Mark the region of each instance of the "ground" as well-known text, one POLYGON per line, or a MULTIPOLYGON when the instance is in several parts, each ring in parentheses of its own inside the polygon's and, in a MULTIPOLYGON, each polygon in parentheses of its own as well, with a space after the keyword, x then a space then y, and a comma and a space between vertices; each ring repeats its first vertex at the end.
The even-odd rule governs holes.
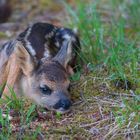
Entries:
POLYGON ((85 1, 79 0, 76 2, 72 0, 67 0, 67 3, 62 3, 55 0, 53 1, 37 0, 32 2, 28 0, 24 1, 13 1, 17 4, 11 3, 13 10, 12 16, 10 18, 6 23, 0 24, 0 44, 3 44, 7 40, 15 38, 22 30, 26 28, 28 24, 37 21, 45 21, 60 26, 66 26, 71 28, 78 27, 83 52, 81 55, 83 62, 81 68, 71 79, 72 86, 71 89, 71 95, 73 103, 71 111, 67 114, 63 115, 49 111, 35 105, 30 101, 26 99, 17 99, 14 92, 11 91, 13 97, 12 101, 8 99, 5 101, 5 105, 0 109, 0 132, 1 130, 0 139, 37 139, 41 140, 45 139, 56 140, 60 139, 65 140, 94 140, 98 139, 100 140, 109 139, 114 140, 133 139, 138 140, 140 136, 140 118, 139 75, 139 52, 140 36, 137 15, 140 12, 137 7, 140 2, 136 0, 134 2, 130 0, 114 2, 111 0, 100 0, 100 3, 93 0, 89 0, 89 5, 86 6, 85 1), (11 118, 9 120, 8 115, 4 119, 1 113, 10 114, 11 118), (83 10, 88 9, 89 14, 85 16, 83 10), (89 6, 91 1, 94 4, 92 8, 89 6), (90 15, 90 10, 96 15, 90 15), (131 9, 131 13, 127 12, 128 8, 131 9), (132 50, 132 43, 136 45, 134 47, 132 50), (122 19, 125 18, 125 24, 122 19), (136 43, 132 41, 137 39, 136 43), (130 49, 122 49, 122 47, 126 48, 130 49), (95 10, 95 5, 98 8, 95 10), (120 20, 120 15, 123 18, 120 20), (114 19, 113 24, 111 19, 114 19), (79 12, 78 16, 75 14, 79 12), (124 31, 123 30, 123 26, 125 26, 124 31), (111 49, 108 47, 113 46, 111 49), (114 46, 120 46, 118 48, 114 46), (100 15, 101 22, 99 19, 100 15))

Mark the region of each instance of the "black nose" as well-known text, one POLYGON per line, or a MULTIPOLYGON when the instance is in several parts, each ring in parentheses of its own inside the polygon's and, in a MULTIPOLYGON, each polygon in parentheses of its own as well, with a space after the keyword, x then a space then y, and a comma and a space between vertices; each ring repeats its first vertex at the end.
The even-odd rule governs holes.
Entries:
POLYGON ((59 100, 54 106, 54 109, 57 109, 62 108, 66 110, 69 109, 71 105, 72 105, 70 100, 66 99, 61 100, 63 99, 59 100))

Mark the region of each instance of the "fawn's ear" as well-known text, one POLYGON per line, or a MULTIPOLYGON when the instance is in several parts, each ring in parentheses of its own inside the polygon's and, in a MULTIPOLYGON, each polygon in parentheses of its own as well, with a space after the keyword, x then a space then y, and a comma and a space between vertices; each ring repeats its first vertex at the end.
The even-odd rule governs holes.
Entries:
POLYGON ((62 46, 61 47, 61 48, 57 54, 53 59, 53 60, 57 61, 65 68, 67 68, 67 66, 70 61, 72 57, 72 45, 71 41, 64 41, 62 46))
POLYGON ((22 69, 23 73, 27 76, 31 74, 32 74, 33 69, 34 71, 35 66, 35 62, 33 58, 30 54, 25 48, 21 42, 19 41, 17 41, 16 44, 15 49, 15 53, 17 61, 17 63, 18 63, 20 68, 22 69))

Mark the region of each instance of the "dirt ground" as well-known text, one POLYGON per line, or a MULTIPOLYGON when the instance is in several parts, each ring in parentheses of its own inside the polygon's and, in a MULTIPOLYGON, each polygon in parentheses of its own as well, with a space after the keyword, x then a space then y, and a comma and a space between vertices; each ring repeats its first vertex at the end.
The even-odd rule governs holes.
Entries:
MULTIPOLYGON (((36 109, 37 115, 31 123, 29 127, 19 125, 19 118, 15 116, 11 122, 12 132, 12 137, 9 139, 35 139, 44 140, 42 139, 57 140, 59 139, 64 140, 93 140, 100 139, 98 140, 110 139, 117 140, 131 138, 133 139, 134 134, 131 135, 131 133, 125 129, 121 131, 112 113, 113 108, 115 110, 117 106, 123 106, 120 97, 120 92, 123 96, 127 96, 127 92, 128 93, 132 91, 125 91, 122 89, 117 89, 107 78, 107 72, 103 69, 98 69, 98 76, 95 69, 93 73, 87 72, 83 72, 80 78, 80 81, 72 82, 72 89, 71 93, 73 102, 72 110, 67 114, 59 116, 54 113, 49 111, 45 111, 39 108, 36 109), (38 131, 36 138, 32 138, 32 134, 36 132, 38 131)), ((2 44, 8 40, 14 38, 22 31, 31 23, 39 21, 48 22, 60 26, 64 26, 67 15, 66 11, 62 5, 61 1, 53 0, 54 1, 36 0, 32 1, 28 0, 22 1, 13 0, 11 3, 12 10, 12 14, 6 23, 0 24, 0 44, 2 44)), ((30 103, 27 102, 24 109, 27 110, 30 103)), ((68 0, 69 4, 74 5, 74 1, 68 0)), ((139 139, 137 135, 135 139, 139 139)))

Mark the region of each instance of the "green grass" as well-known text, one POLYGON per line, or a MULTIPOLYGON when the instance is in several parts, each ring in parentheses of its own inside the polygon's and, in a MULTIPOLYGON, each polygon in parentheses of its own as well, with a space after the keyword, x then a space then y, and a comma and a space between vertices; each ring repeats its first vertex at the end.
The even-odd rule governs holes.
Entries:
MULTIPOLYGON (((89 71, 90 72, 85 73, 83 66, 81 66, 82 69, 69 78, 74 83, 72 86, 72 98, 77 105, 74 105, 71 112, 66 115, 62 115, 58 113, 53 115, 52 112, 47 112, 45 115, 41 114, 41 117, 50 117, 38 121, 39 116, 36 111, 36 106, 32 103, 28 106, 28 100, 17 97, 15 92, 10 88, 11 95, 4 100, 1 100, 0 103, 2 106, 0 110, 0 139, 21 139, 37 139, 38 136, 44 136, 45 138, 58 139, 66 138, 71 139, 126 139, 130 136, 138 136, 134 139, 139 139, 140 117, 140 74, 139 67, 140 51, 139 47, 140 43, 140 25, 139 27, 140 19, 139 17, 140 13, 140 0, 89 0, 86 4, 85 0, 78 0, 74 2, 73 6, 65 2, 63 3, 66 8, 66 11, 69 15, 65 23, 67 27, 77 28, 79 32, 81 43, 81 52, 77 54, 83 61, 89 71), (131 84, 131 89, 127 88, 115 87, 113 83, 117 80, 126 85, 128 80, 131 84), (19 121, 17 128, 17 132, 13 132, 13 120, 19 121), (11 114, 11 110, 16 113, 12 121, 8 118, 11 114), (3 117, 3 112, 7 116, 3 117), (76 102, 80 100, 81 104, 76 102), (39 123, 36 125, 36 120, 39 123)), ((46 9, 45 5, 49 3, 42 0, 45 6, 41 9, 46 9)), ((41 107, 37 110, 39 111, 46 112, 41 107)))
MULTIPOLYGON (((137 128, 137 131, 140 126, 140 103, 139 96, 140 98, 140 93, 138 89, 140 81, 139 63, 140 55, 139 42, 140 44, 140 28, 139 24, 140 22, 140 18, 137 16, 140 15, 140 0, 129 0, 131 1, 123 0, 108 0, 104 1, 100 0, 96 0, 88 3, 86 3, 78 0, 75 9, 71 6, 65 3, 64 4, 69 14, 68 23, 72 28, 77 27, 79 31, 81 42, 82 51, 81 56, 83 60, 86 64, 90 64, 93 68, 92 71, 95 71, 96 67, 104 66, 105 72, 109 80, 113 81, 116 79, 124 80, 124 84, 128 79, 135 88, 134 91, 136 95, 132 98, 128 98, 126 97, 122 99, 122 103, 124 104, 124 108, 117 108, 113 113, 115 116, 117 122, 122 129, 124 126, 128 129, 137 128)), ((97 75, 99 75, 97 69, 97 75)))
POLYGON ((122 127, 126 126, 128 128, 132 128, 137 131, 139 130, 140 120, 139 114, 140 110, 140 96, 136 95, 133 96, 131 100, 129 99, 123 98, 122 101, 123 99, 122 103, 122 107, 121 108, 117 108, 115 112, 114 113, 116 117, 116 121, 117 121, 120 127, 122 127))
MULTIPOLYGON (((95 65, 101 64, 105 64, 108 68, 108 70, 111 76, 113 73, 114 78, 118 78, 127 79, 131 74, 131 78, 135 81, 138 76, 138 72, 137 70, 138 66, 139 52, 139 48, 135 46, 140 36, 139 35, 132 38, 130 38, 131 34, 126 34, 127 27, 125 26, 131 26, 129 27, 130 29, 137 23, 139 19, 137 17, 134 21, 134 17, 136 17, 136 13, 137 13, 138 16, 140 13, 137 6, 135 5, 140 5, 140 3, 137 1, 131 5, 129 4, 127 8, 127 2, 123 1, 119 2, 118 0, 117 2, 109 0, 105 2, 109 2, 104 5, 105 6, 110 2, 112 7, 111 11, 115 15, 114 11, 118 11, 119 17, 112 16, 105 20, 107 21, 102 21, 104 14, 102 9, 104 8, 103 6, 101 7, 102 2, 101 0, 85 4, 84 2, 82 3, 81 1, 77 1, 77 5, 75 11, 68 5, 66 3, 65 5, 70 15, 69 23, 68 23, 72 28, 77 27, 80 33, 81 44, 82 48, 82 57, 83 61, 87 63, 91 63, 95 65), (128 18, 132 17, 133 23, 129 23, 123 16, 122 14, 129 14, 129 11, 132 15, 128 18), (118 6, 125 6, 127 9, 126 13, 122 13, 122 11, 118 10, 118 6), (131 12, 132 9, 136 11, 135 12, 131 12), (132 8, 133 6, 134 4, 135 8, 132 8)), ((135 33, 135 29, 133 33, 138 34, 138 32, 135 33)))
MULTIPOLYGON (((1 125, 0 132, 0 139, 5 140, 6 140, 10 139, 13 129, 13 127, 11 125, 11 121, 14 117, 14 120, 18 122, 18 128, 19 126, 21 127, 16 129, 19 129, 17 134, 16 135, 21 138, 25 136, 24 135, 22 137, 20 133, 21 133, 22 129, 28 129, 32 120, 33 120, 36 114, 35 111, 36 105, 32 104, 31 104, 28 106, 26 106, 27 103, 26 99, 22 98, 18 98, 16 95, 16 94, 13 89, 9 87, 10 94, 4 99, 0 99, 0 105, 3 107, 0 110, 0 127, 1 125), (12 115, 11 117, 11 112, 15 113, 15 115, 12 115)), ((31 136, 35 137, 33 136, 36 135, 36 133, 33 133, 35 134, 31 136)))

